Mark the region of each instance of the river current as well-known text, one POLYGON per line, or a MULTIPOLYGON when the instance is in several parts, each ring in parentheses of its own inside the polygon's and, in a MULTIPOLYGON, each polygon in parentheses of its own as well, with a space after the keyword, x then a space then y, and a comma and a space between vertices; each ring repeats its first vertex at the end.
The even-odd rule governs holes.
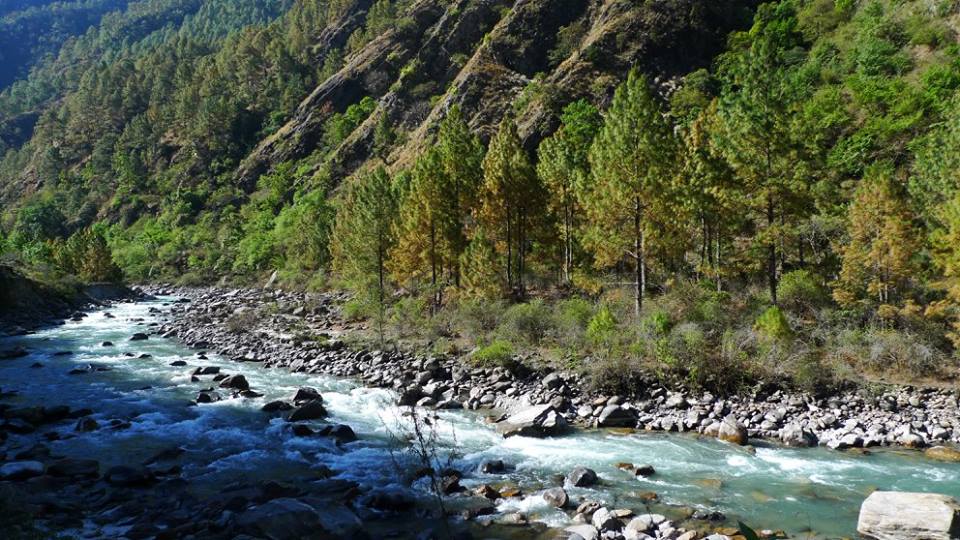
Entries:
MULTIPOLYGON (((74 408, 90 407, 102 429, 49 443, 55 454, 98 458, 104 467, 139 462, 173 445, 185 448, 183 476, 198 490, 216 490, 231 481, 281 479, 313 474, 324 465, 365 486, 403 485, 393 452, 397 424, 406 422, 396 404, 396 395, 389 390, 364 388, 355 381, 262 368, 259 364, 237 363, 210 353, 206 359, 172 339, 128 340, 133 333, 147 331, 160 315, 149 309, 169 310, 169 298, 122 304, 91 313, 88 317, 25 336, 0 340, 0 350, 23 344, 32 354, 22 358, 0 362, 0 389, 20 393, 6 402, 17 406, 66 404, 74 408), (325 437, 294 437, 282 419, 259 411, 266 401, 289 398, 302 385, 320 389, 332 421, 351 425, 360 440, 338 447, 325 437), (223 372, 243 374, 262 398, 234 398, 200 406, 192 403, 200 389, 210 386, 209 376, 191 383, 191 372, 201 366, 219 366, 223 372), (91 364, 110 368, 79 375, 68 374, 69 370, 91 364), (176 360, 186 361, 187 366, 170 366, 176 360)), ((527 494, 556 484, 556 478, 580 464, 595 469, 603 484, 594 488, 569 488, 572 500, 587 498, 606 502, 612 507, 642 511, 648 493, 654 491, 668 514, 672 505, 718 512, 760 528, 781 529, 799 537, 854 537, 859 504, 874 489, 935 492, 960 497, 960 465, 929 461, 917 453, 883 450, 864 455, 819 449, 792 449, 761 445, 753 451, 693 436, 604 431, 578 432, 558 439, 501 438, 480 414, 467 411, 440 412, 443 446, 456 449, 455 467, 470 472, 462 482, 466 487, 509 480, 527 494), (500 459, 514 466, 504 475, 485 475, 475 471, 485 459, 500 459), (619 462, 653 465, 658 473, 648 478, 636 477, 616 467, 619 462)), ((535 495, 499 503, 502 512, 523 511, 533 520, 560 526, 570 518, 535 495)))

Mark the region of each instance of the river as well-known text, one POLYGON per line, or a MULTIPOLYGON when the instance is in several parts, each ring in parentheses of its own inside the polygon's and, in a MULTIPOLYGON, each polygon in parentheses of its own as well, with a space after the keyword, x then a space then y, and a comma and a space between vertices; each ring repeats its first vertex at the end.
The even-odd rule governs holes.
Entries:
MULTIPOLYGON (((257 364, 232 362, 210 354, 206 360, 175 341, 152 336, 146 341, 129 341, 132 333, 147 331, 160 315, 149 309, 169 310, 169 298, 151 301, 121 304, 90 314, 87 318, 20 337, 3 339, 0 350, 23 344, 32 354, 22 358, 0 362, 0 389, 19 391, 19 396, 4 401, 18 406, 59 404, 92 408, 102 429, 49 443, 55 453, 76 457, 96 457, 105 466, 140 462, 159 451, 177 445, 186 449, 183 475, 196 490, 215 490, 234 479, 282 479, 314 474, 324 465, 365 486, 401 485, 391 452, 398 423, 405 422, 390 390, 364 388, 354 381, 263 368, 257 364), (346 423, 359 435, 359 441, 339 447, 322 437, 295 437, 282 420, 259 411, 266 401, 288 398, 301 386, 312 386, 321 391, 332 421, 346 423), (210 385, 209 378, 191 383, 191 371, 200 366, 219 366, 224 372, 243 374, 262 398, 234 398, 210 404, 192 405, 199 389, 210 385), (111 369, 79 375, 68 375, 70 369, 92 363, 111 369), (130 422, 113 430, 109 422, 130 422), (170 366, 176 360, 186 361, 187 366, 170 366), (55 355, 60 351, 73 351, 72 355, 55 355), (43 368, 29 368, 38 361, 43 368)), ((874 489, 938 492, 960 497, 960 465, 929 461, 916 452, 872 451, 867 455, 816 449, 791 449, 761 445, 754 451, 692 436, 600 431, 580 432, 556 439, 501 438, 479 413, 464 411, 440 412, 443 444, 457 448, 456 467, 468 473, 462 484, 503 483, 504 476, 478 474, 477 465, 486 459, 501 459, 515 467, 505 476, 527 494, 555 483, 555 478, 582 464, 595 469, 603 482, 595 489, 569 488, 571 499, 587 498, 606 502, 613 507, 643 511, 645 493, 656 492, 662 504, 655 509, 682 516, 682 507, 718 511, 759 528, 782 529, 793 535, 830 537, 854 536, 859 503, 874 489), (615 467, 618 462, 653 465, 658 473, 648 478, 635 477, 615 467)), ((535 520, 559 527, 570 519, 566 513, 549 507, 539 496, 500 501, 501 512, 522 511, 535 520)))

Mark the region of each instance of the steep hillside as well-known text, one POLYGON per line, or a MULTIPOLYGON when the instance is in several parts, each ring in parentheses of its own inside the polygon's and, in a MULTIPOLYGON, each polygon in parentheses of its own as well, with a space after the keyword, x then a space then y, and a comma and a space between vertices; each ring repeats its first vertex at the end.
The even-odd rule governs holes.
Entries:
POLYGON ((374 132, 382 117, 410 135, 385 158, 397 168, 410 165, 429 142, 433 131, 452 105, 460 105, 471 127, 487 140, 504 114, 516 110, 528 148, 532 150, 543 137, 556 129, 562 106, 583 97, 603 102, 631 67, 639 67, 663 82, 705 66, 723 46, 727 33, 748 21, 753 1, 702 2, 661 0, 648 2, 557 0, 521 0, 514 3, 461 0, 445 6, 432 2, 418 2, 409 9, 409 25, 389 30, 349 57, 341 70, 320 84, 299 106, 288 123, 254 150, 239 169, 238 178, 245 186, 277 163, 304 158, 314 151, 328 116, 369 95, 378 99, 377 110, 334 152, 332 173, 335 178, 345 177, 373 155, 374 132))
POLYGON ((64 176, 96 178, 97 190, 77 195, 74 212, 96 212, 72 216, 79 225, 94 217, 133 220, 146 209, 139 205, 130 213, 117 215, 123 173, 111 157, 115 145, 139 131, 150 151, 132 173, 141 178, 140 198, 159 197, 170 176, 206 177, 215 184, 235 161, 237 185, 249 194, 260 175, 281 163, 312 157, 310 168, 321 169, 336 183, 374 155, 374 131, 384 115, 405 142, 381 151, 399 166, 410 163, 451 104, 461 104, 473 127, 486 137, 507 110, 519 110, 530 149, 557 125, 557 114, 564 104, 586 95, 602 102, 633 64, 665 80, 706 64, 722 47, 727 32, 747 23, 752 0, 712 3, 659 1, 637 4, 628 2, 536 1, 381 2, 373 10, 370 0, 360 0, 333 7, 307 2, 296 3, 283 21, 261 30, 253 28, 216 46, 202 45, 218 35, 204 32, 212 19, 225 29, 263 19, 268 2, 239 2, 229 10, 234 20, 217 13, 217 2, 195 2, 178 9, 153 7, 161 25, 168 14, 183 13, 183 21, 168 20, 161 36, 126 28, 124 19, 107 23, 94 35, 105 47, 74 45, 60 57, 106 54, 110 62, 85 68, 67 67, 67 79, 49 77, 63 62, 55 61, 0 97, 0 134, 8 146, 21 149, 8 155, 0 172, 5 200, 10 204, 64 176), (369 96, 376 100, 376 110, 332 149, 324 139, 328 119, 369 96), (182 64, 189 58, 218 63, 212 75, 198 71, 192 80, 174 79, 172 59, 182 64), (186 106, 182 99, 194 100, 204 84, 214 84, 223 97, 186 106), (192 122, 206 105, 219 124, 199 127, 192 122), (112 45, 111 34, 141 41, 142 45, 112 45), (279 77, 274 85, 253 85, 249 77, 279 77), (250 70, 246 74, 226 73, 224 63, 250 70), (269 58, 279 49, 288 58, 269 58), (159 111, 145 126, 149 111, 159 111), (119 101, 118 88, 130 95, 119 101), (189 147, 203 145, 199 156, 189 147), (523 93, 523 107, 514 104, 523 93))

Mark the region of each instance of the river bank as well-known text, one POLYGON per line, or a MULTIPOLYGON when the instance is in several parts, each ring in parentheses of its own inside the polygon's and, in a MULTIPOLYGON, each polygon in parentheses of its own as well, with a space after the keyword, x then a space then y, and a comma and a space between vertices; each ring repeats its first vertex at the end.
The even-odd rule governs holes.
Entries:
MULTIPOLYGON (((336 337, 346 329, 338 317, 338 298, 277 292, 157 289, 152 292, 175 293, 184 301, 123 304, 20 339, 30 355, 1 365, 5 388, 21 392, 4 400, 5 426, 16 425, 17 411, 45 405, 57 414, 35 416, 32 434, 11 434, 0 450, 5 461, 40 463, 40 468, 14 484, 55 505, 40 506, 44 516, 91 537, 230 537, 242 531, 260 536, 253 523, 276 523, 293 514, 310 523, 343 523, 373 537, 414 537, 433 525, 424 514, 433 502, 398 472, 385 418, 404 418, 397 401, 444 404, 435 412, 443 421, 442 448, 459 450, 445 476, 448 509, 460 517, 453 521, 475 529, 474 537, 549 538, 570 536, 562 529, 575 526, 588 538, 593 530, 623 528, 638 519, 654 537, 701 537, 730 530, 729 524, 740 518, 770 528, 834 538, 850 534, 860 501, 874 488, 949 491, 960 479, 960 468, 883 451, 867 456, 816 449, 783 449, 754 440, 755 449, 678 435, 643 434, 626 429, 577 431, 558 438, 502 437, 484 422, 485 415, 528 409, 534 395, 571 424, 593 424, 589 419, 577 420, 577 404, 600 398, 583 395, 575 378, 462 368, 454 360, 348 350, 336 337), (260 409, 279 402, 304 408, 294 397, 306 387, 321 393, 325 418, 294 423, 260 409), (61 451, 67 459, 98 459, 96 475, 57 478, 61 451), (112 485, 117 466, 145 473, 132 485, 112 485), (595 470, 597 483, 581 485, 590 475, 577 467, 595 470), (551 404, 559 395, 570 402, 551 404)), ((630 411, 632 399, 623 399, 614 410, 630 411)))
POLYGON ((336 297, 277 291, 153 288, 192 300, 173 309, 175 318, 160 328, 162 335, 175 336, 194 347, 211 349, 239 361, 262 361, 266 366, 360 378, 369 386, 393 388, 401 394, 401 403, 440 408, 494 409, 511 413, 536 405, 549 406, 568 424, 586 427, 633 428, 648 431, 705 433, 743 444, 749 439, 771 440, 789 446, 825 446, 834 450, 894 446, 918 449, 945 444, 960 443, 960 413, 957 390, 900 386, 872 393, 859 389, 822 398, 769 386, 757 388, 748 395, 716 396, 663 386, 650 379, 641 382, 632 395, 601 395, 584 392, 587 386, 578 374, 569 372, 534 372, 528 369, 472 368, 464 359, 366 350, 347 350, 336 336, 344 331, 336 297))

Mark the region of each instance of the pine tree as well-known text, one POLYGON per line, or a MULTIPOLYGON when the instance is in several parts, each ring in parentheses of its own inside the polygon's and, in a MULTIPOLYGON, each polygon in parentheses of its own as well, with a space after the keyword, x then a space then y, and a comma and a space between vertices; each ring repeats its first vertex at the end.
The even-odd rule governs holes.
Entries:
POLYGON ((767 279, 772 302, 777 303, 778 268, 782 256, 779 251, 784 243, 784 226, 788 220, 788 213, 803 187, 796 174, 801 161, 796 153, 799 147, 791 137, 791 106, 800 99, 799 85, 793 84, 794 70, 803 57, 797 53, 802 44, 792 3, 763 4, 758 8, 754 25, 748 32, 739 34, 730 42, 740 47, 721 57, 719 76, 723 85, 719 110, 723 128, 716 132, 718 147, 722 149, 725 157, 744 182, 746 191, 754 195, 748 199, 763 222, 763 229, 756 239, 764 248, 767 279))
POLYGON ((460 266, 463 273, 462 290, 465 297, 479 299, 494 299, 501 293, 501 282, 500 275, 497 269, 497 255, 491 243, 488 239, 482 228, 478 228, 475 232, 461 258, 460 266))
POLYGON ((417 280, 428 278, 434 295, 434 307, 440 307, 443 290, 448 285, 459 285, 461 272, 459 267, 460 257, 467 247, 466 220, 475 204, 481 173, 480 165, 484 150, 478 138, 471 133, 458 108, 453 107, 440 125, 436 143, 419 158, 413 170, 409 186, 401 204, 400 219, 398 226, 398 240, 391 263, 392 272, 401 280, 417 280))
POLYGON ((584 202, 589 222, 589 232, 585 240, 597 259, 595 264, 609 266, 627 257, 633 260, 635 272, 635 313, 639 315, 645 293, 646 283, 648 237, 655 223, 664 224, 670 217, 670 200, 677 150, 673 130, 649 88, 645 77, 632 70, 626 82, 617 89, 601 130, 594 140, 589 155, 594 185, 584 202))
POLYGON ((401 203, 396 233, 397 242, 390 255, 389 268, 398 281, 405 282, 429 281, 435 309, 441 305, 444 273, 455 265, 456 258, 451 256, 452 251, 447 241, 449 235, 445 234, 451 222, 450 200, 439 154, 433 147, 419 158, 412 171, 410 185, 401 203))
POLYGON ((505 118, 500 124, 498 131, 491 141, 482 165, 484 178, 481 190, 481 204, 477 213, 477 222, 490 233, 497 250, 505 259, 506 282, 508 289, 515 290, 521 298, 525 293, 524 277, 528 252, 532 240, 531 235, 536 219, 541 215, 544 196, 543 190, 527 154, 522 146, 513 118, 505 118))
POLYGON ((348 186, 341 205, 337 213, 331 245, 334 270, 356 291, 373 297, 367 299, 377 305, 379 335, 382 343, 386 292, 387 288, 386 275, 387 256, 394 243, 394 225, 397 215, 397 202, 390 178, 385 170, 381 167, 361 176, 348 186))
POLYGON ((588 151, 593 140, 602 123, 602 119, 595 107, 582 99, 566 106, 561 117, 561 126, 555 134, 545 139, 539 146, 537 172, 546 189, 551 210, 560 217, 558 222, 562 248, 561 282, 566 285, 570 284, 577 248, 576 231, 582 208, 579 199, 588 191, 589 173, 588 151))
POLYGON ((718 153, 711 138, 711 132, 716 130, 716 99, 695 116, 683 132, 683 155, 682 176, 684 184, 683 203, 696 220, 695 228, 699 228, 701 241, 698 253, 698 274, 706 275, 715 280, 718 291, 722 289, 725 251, 733 231, 739 224, 742 215, 735 210, 744 203, 742 188, 737 182, 738 178, 718 153))
POLYGON ((847 242, 837 249, 843 260, 841 270, 834 291, 834 298, 843 305, 850 305, 859 302, 871 305, 891 305, 899 300, 917 269, 913 262, 913 258, 919 246, 913 227, 913 218, 894 178, 891 165, 882 163, 868 168, 856 191, 847 216, 847 242))
POLYGON ((445 238, 451 252, 451 257, 458 260, 452 268, 452 277, 455 285, 459 286, 460 280, 459 256, 466 250, 468 242, 465 220, 477 205, 478 191, 483 180, 482 162, 484 157, 484 148, 478 137, 471 132, 458 106, 454 106, 448 112, 438 129, 436 148, 444 176, 443 187, 446 194, 445 207, 446 215, 444 232, 445 238))

